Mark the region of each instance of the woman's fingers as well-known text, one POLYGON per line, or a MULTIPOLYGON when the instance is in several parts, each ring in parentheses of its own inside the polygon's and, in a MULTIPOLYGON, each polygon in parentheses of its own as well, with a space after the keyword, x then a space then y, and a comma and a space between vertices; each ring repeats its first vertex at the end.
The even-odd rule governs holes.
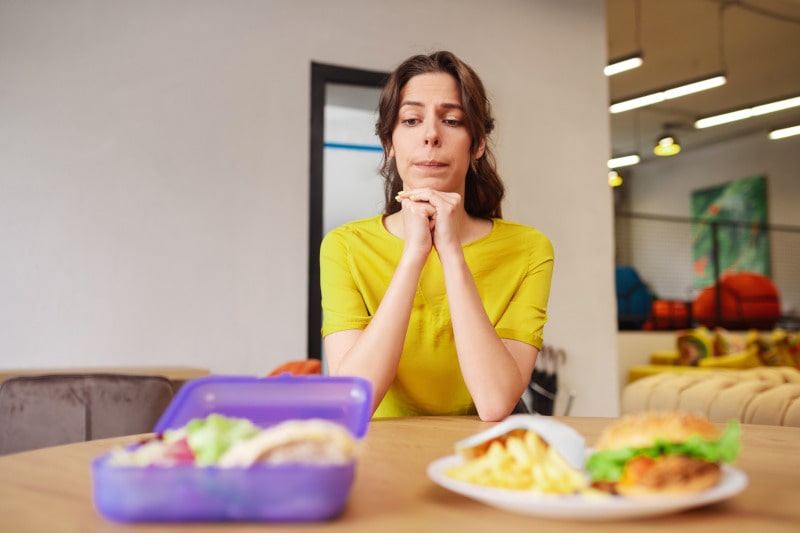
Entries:
POLYGON ((416 203, 428 203, 438 211, 450 212, 455 211, 462 201, 461 195, 457 193, 439 191, 431 189, 414 189, 410 190, 402 191, 396 195, 396 199, 402 204, 405 200, 416 203))
POLYGON ((404 226, 404 239, 407 245, 414 247, 413 248, 422 250, 427 254, 433 245, 433 224, 432 220, 435 218, 436 210, 430 203, 423 201, 414 201, 407 198, 398 198, 402 207, 402 214, 404 226))
POLYGON ((429 230, 432 234, 433 244, 437 249, 443 246, 453 246, 460 247, 461 241, 459 230, 459 224, 456 218, 462 199, 460 195, 456 193, 438 191, 431 189, 415 189, 400 192, 397 197, 404 209, 422 205, 429 206, 433 209, 433 213, 429 215, 429 230))
POLYGON ((437 209, 443 208, 454 209, 461 201, 461 196, 456 193, 438 191, 431 189, 411 189, 413 190, 401 191, 396 195, 396 199, 402 203, 404 199, 414 202, 427 202, 437 209))

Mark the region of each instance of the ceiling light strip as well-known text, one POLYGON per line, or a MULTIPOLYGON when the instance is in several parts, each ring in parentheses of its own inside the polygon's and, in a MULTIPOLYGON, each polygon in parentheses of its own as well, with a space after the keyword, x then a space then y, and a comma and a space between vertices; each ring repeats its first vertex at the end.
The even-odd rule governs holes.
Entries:
POLYGON ((643 63, 643 57, 639 54, 614 60, 605 67, 603 71, 606 76, 611 76, 640 67, 643 63))
POLYGON ((713 77, 674 88, 670 89, 664 91, 665 98, 668 100, 707 90, 718 87, 725 84, 727 80, 724 75, 718 75, 713 77))
POLYGON ((640 162, 640 156, 636 154, 632 154, 630 155, 622 156, 613 158, 608 161, 607 165, 609 169, 614 169, 637 164, 640 162))
POLYGON ((657 91, 652 93, 611 104, 608 110, 613 114, 630 110, 695 93, 724 85, 728 79, 722 74, 718 74, 711 77, 691 82, 678 86, 657 91))
POLYGON ((800 106, 800 96, 798 96, 777 101, 724 113, 699 119, 694 123, 694 127, 698 129, 702 129, 762 115, 795 107, 800 106))
POLYGON ((772 140, 782 139, 796 135, 800 135, 800 125, 795 125, 797 126, 788 127, 774 130, 769 132, 768 138, 772 140))

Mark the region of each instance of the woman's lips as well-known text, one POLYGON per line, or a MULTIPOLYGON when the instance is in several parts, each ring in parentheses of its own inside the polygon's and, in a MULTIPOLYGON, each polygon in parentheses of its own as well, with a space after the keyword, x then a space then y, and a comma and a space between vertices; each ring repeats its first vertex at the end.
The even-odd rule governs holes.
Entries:
POLYGON ((432 161, 421 161, 414 164, 417 166, 423 168, 429 169, 442 168, 447 166, 447 164, 439 161, 434 160, 432 161))

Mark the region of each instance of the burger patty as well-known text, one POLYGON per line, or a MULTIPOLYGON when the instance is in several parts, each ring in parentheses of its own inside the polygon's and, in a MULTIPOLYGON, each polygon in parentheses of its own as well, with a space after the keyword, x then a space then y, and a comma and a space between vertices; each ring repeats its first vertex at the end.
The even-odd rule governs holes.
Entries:
POLYGON ((657 489, 667 486, 683 484, 696 477, 719 471, 719 465, 710 462, 681 455, 671 455, 655 459, 644 456, 636 457, 627 463, 622 478, 618 481, 625 484, 646 486, 657 489))

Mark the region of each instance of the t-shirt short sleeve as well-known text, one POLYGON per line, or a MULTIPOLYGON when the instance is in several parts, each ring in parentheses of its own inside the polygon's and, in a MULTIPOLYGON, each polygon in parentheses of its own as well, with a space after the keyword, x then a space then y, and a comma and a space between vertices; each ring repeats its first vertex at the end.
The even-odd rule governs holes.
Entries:
POLYGON ((320 281, 322 293, 323 321, 321 332, 323 337, 334 332, 353 329, 365 329, 371 318, 351 271, 349 258, 347 233, 339 229, 328 233, 323 239, 320 250, 320 281))

